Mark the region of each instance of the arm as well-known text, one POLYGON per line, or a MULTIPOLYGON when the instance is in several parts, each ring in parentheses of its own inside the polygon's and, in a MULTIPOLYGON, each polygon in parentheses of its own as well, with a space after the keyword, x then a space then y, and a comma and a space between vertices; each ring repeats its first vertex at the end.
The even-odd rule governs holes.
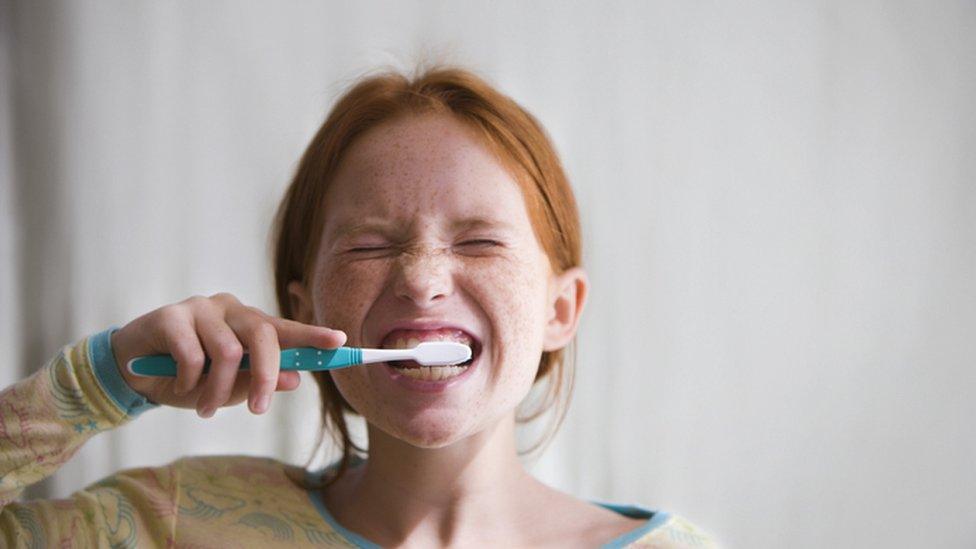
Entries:
POLYGON ((253 413, 262 413, 268 408, 257 404, 277 390, 293 390, 300 382, 299 372, 279 370, 280 347, 312 346, 333 350, 346 341, 344 332, 270 316, 253 307, 245 306, 230 294, 221 293, 208 298, 196 296, 143 315, 116 332, 110 329, 66 348, 40 371, 0 393, 0 546, 48 546, 58 540, 62 546, 85 545, 142 546, 142 541, 174 540, 181 460, 163 468, 122 471, 85 488, 66 500, 14 503, 24 487, 53 474, 87 439, 101 431, 123 425, 145 410, 161 405, 196 409, 208 418, 217 407, 234 405, 248 399, 253 413), (179 368, 177 378, 131 378, 117 366, 131 357, 165 352, 176 357, 179 368), (244 348, 250 349, 252 369, 237 375, 244 348), (204 358, 213 358, 212 371, 203 376, 204 358))
POLYGON ((0 512, 0 547, 140 547, 175 541, 178 506, 177 502, 179 473, 178 462, 163 467, 131 469, 107 477, 76 492, 66 499, 19 502, 8 503, 0 512))
POLYGON ((123 425, 145 411, 157 406, 129 388, 122 379, 115 362, 110 343, 110 329, 65 348, 45 366, 26 379, 0 392, 0 529, 4 540, 14 546, 34 540, 47 547, 57 535, 78 535, 73 539, 91 538, 99 532, 110 534, 108 539, 125 541, 127 525, 144 521, 134 515, 133 505, 151 504, 165 505, 169 482, 166 477, 169 468, 133 470, 109 477, 64 500, 30 502, 19 504, 14 502, 26 486, 50 476, 96 433, 123 425))

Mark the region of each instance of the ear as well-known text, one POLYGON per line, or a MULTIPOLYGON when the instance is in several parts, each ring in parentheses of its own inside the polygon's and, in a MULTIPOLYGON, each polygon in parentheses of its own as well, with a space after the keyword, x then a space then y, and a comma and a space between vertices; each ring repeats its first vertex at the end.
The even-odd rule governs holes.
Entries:
POLYGON ((295 320, 307 324, 313 324, 314 316, 310 297, 304 285, 300 281, 292 280, 287 286, 290 304, 295 320))
POLYGON ((554 276, 551 280, 548 308, 549 312, 549 318, 545 329, 543 349, 547 351, 554 351, 565 347, 575 336, 580 318, 587 298, 589 282, 586 273, 582 268, 574 267, 554 276))

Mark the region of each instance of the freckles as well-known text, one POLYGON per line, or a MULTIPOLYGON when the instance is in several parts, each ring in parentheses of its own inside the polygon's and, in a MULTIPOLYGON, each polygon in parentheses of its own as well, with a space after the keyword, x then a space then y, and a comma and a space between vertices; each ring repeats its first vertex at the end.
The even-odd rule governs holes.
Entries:
POLYGON ((543 302, 539 298, 547 294, 546 273, 538 262, 513 260, 493 262, 484 269, 468 269, 470 288, 478 288, 478 295, 474 298, 482 303, 492 320, 493 360, 498 366, 487 372, 495 388, 480 396, 477 406, 488 406, 494 401, 494 406, 513 407, 517 405, 534 381, 539 358, 544 324, 543 302))
POLYGON ((503 316, 499 319, 507 324, 516 323, 515 328, 522 329, 527 328, 526 324, 531 322, 533 314, 525 312, 537 309, 540 292, 544 290, 544 286, 537 283, 540 276, 536 267, 527 263, 516 263, 512 262, 486 272, 476 272, 473 276, 476 284, 488 290, 488 298, 500 308, 503 316))
POLYGON ((344 371, 346 372, 332 372, 333 379, 339 392, 355 411, 366 418, 372 415, 369 411, 377 405, 371 403, 372 398, 369 381, 365 372, 344 371))
POLYGON ((369 308, 374 301, 380 284, 375 281, 384 276, 383 271, 375 268, 366 269, 351 265, 345 265, 332 268, 319 274, 316 281, 314 298, 317 320, 332 328, 341 329, 347 333, 351 345, 359 342, 361 324, 369 308))

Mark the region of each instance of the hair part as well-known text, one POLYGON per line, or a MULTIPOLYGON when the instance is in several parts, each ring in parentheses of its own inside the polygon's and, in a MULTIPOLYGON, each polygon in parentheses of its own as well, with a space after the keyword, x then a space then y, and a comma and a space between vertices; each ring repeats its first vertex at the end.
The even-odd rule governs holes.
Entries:
MULTIPOLYGON (((576 201, 556 151, 541 124, 517 103, 468 70, 455 67, 437 66, 420 70, 410 78, 391 70, 362 78, 339 98, 301 157, 292 180, 275 215, 272 233, 274 275, 277 301, 282 318, 295 319, 287 284, 296 280, 309 287, 324 224, 324 195, 344 156, 354 141, 368 130, 407 115, 450 114, 475 131, 521 186, 533 229, 556 274, 581 264, 581 235, 576 201)), ((573 382, 573 366, 562 350, 542 352, 535 382, 548 381, 546 392, 534 410, 516 419, 521 423, 532 421, 556 406, 548 433, 526 452, 542 449, 551 440, 565 415, 573 382)), ((367 452, 351 439, 345 413, 355 413, 338 390, 329 372, 316 372, 312 374, 321 392, 323 426, 306 468, 322 445, 325 431, 329 431, 342 451, 333 482, 349 468, 354 458, 367 452)), ((568 347, 575 356, 575 342, 568 347)))

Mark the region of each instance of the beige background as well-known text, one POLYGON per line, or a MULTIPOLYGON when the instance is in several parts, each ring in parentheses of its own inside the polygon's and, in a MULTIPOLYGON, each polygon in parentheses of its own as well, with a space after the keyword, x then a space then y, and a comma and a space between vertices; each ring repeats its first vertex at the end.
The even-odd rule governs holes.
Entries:
MULTIPOLYGON (((397 2, 317 3, 291 2, 21 2, 3 3, 0 120, 0 377, 4 386, 31 373, 65 344, 188 295, 230 291, 251 304, 273 311, 266 241, 270 217, 302 150, 340 90, 361 72, 386 62, 405 68, 424 56, 473 66, 541 118, 557 143, 580 199, 593 292, 581 334, 577 391, 566 426, 534 470, 540 477, 581 497, 638 504, 682 513, 732 547, 973 547, 976 543, 976 431, 976 336, 976 6, 971 2, 397 2)), ((242 406, 203 422, 191 411, 156 409, 123 428, 94 439, 50 481, 31 488, 31 497, 59 497, 122 468, 161 464, 186 454, 243 453, 304 463, 318 427, 316 393, 308 377, 300 393, 278 397, 269 416, 251 417, 242 406)))

